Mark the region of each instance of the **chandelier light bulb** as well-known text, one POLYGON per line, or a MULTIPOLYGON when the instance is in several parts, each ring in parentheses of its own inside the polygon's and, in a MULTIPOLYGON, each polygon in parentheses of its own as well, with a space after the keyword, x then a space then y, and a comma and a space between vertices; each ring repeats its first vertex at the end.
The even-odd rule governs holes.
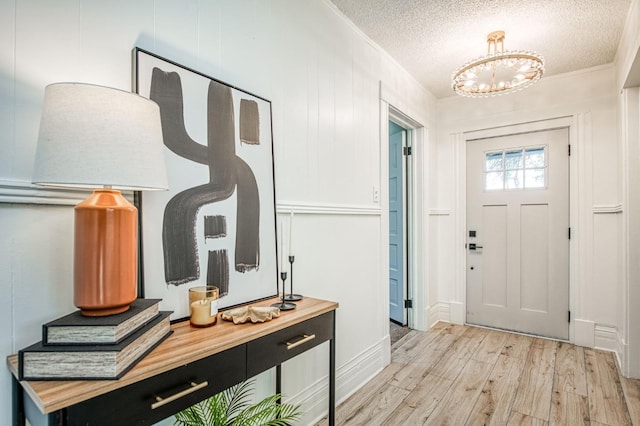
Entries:
POLYGON ((536 53, 527 51, 504 51, 504 44, 505 33, 501 31, 494 31, 487 36, 487 54, 463 65, 453 74, 451 87, 459 95, 470 97, 484 97, 504 94, 523 89, 537 82, 542 76, 544 72, 544 59, 536 53))

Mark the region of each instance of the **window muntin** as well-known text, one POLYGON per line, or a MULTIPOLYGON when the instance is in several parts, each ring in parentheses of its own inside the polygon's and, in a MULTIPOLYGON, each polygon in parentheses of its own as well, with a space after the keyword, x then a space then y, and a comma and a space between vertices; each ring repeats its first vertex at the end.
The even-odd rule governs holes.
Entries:
POLYGON ((546 188, 546 175, 547 163, 546 146, 543 147, 511 148, 505 150, 485 152, 484 177, 484 186, 486 191, 494 191, 536 189, 546 188))

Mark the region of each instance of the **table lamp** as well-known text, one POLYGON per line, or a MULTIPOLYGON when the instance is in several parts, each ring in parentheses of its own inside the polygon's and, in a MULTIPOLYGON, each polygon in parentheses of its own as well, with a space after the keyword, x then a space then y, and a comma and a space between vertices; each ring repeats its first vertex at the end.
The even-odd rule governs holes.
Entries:
POLYGON ((72 188, 94 189, 93 194, 74 208, 74 303, 85 316, 108 316, 126 311, 137 296, 138 264, 138 216, 136 207, 123 197, 119 190, 159 190, 168 189, 159 107, 156 103, 133 93, 101 86, 79 83, 59 83, 46 86, 32 181, 36 184, 72 188))

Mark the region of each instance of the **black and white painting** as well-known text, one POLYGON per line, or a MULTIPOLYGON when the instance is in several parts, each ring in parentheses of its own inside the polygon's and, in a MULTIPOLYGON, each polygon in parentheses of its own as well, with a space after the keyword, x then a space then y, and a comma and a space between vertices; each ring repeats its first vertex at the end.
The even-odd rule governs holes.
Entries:
POLYGON ((134 50, 136 92, 156 102, 160 109, 170 191, 142 193, 140 205, 142 244, 142 270, 144 297, 149 298, 162 298, 161 309, 174 311, 172 319, 188 318, 188 288, 199 285, 216 285, 220 291, 219 307, 224 308, 277 295, 277 266, 274 183, 271 114, 271 103, 266 100, 141 49, 134 50))

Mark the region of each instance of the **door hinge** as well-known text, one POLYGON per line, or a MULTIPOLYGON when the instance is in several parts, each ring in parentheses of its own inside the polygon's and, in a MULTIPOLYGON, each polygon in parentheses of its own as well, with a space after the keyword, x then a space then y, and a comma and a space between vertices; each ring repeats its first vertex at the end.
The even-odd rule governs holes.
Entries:
POLYGON ((412 304, 412 300, 410 298, 409 300, 405 300, 404 303, 404 307, 407 308, 413 308, 412 304))
POLYGON ((569 144, 568 147, 568 155, 571 156, 571 144, 569 144))
POLYGON ((571 237, 571 227, 569 227, 568 230, 568 238, 570 241, 571 237))
POLYGON ((412 155, 412 147, 403 147, 403 154, 407 156, 412 155))
POLYGON ((568 311, 568 322, 572 321, 571 320, 571 311, 568 311))

